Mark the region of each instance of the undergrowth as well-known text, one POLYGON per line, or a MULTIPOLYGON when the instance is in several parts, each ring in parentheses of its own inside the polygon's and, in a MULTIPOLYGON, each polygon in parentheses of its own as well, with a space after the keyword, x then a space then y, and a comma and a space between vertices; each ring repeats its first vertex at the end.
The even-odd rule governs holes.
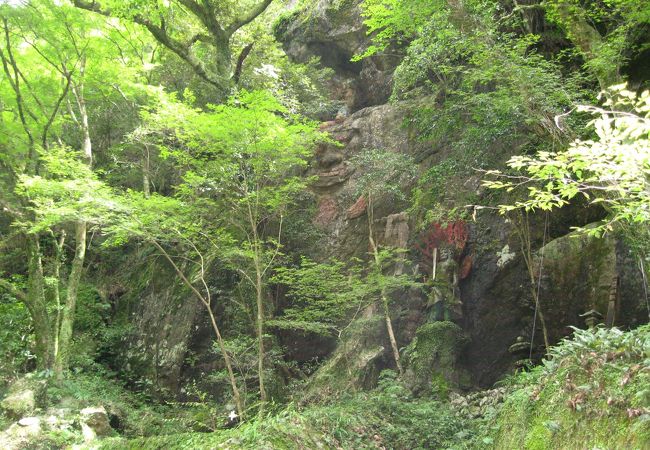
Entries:
POLYGON ((518 375, 514 380, 516 389, 509 397, 502 409, 498 422, 499 428, 494 441, 496 448, 548 449, 565 448, 598 448, 623 449, 646 448, 650 440, 650 326, 646 325, 625 333, 617 329, 576 330, 572 338, 564 341, 550 351, 550 359, 530 372, 518 375))
POLYGON ((346 448, 369 449, 389 448, 402 449, 419 449, 468 448, 465 443, 469 435, 470 425, 453 413, 447 404, 428 399, 415 399, 403 385, 395 380, 395 374, 385 370, 377 390, 341 399, 332 405, 312 405, 301 409, 291 405, 279 413, 249 421, 235 429, 219 431, 215 433, 191 433, 135 439, 128 441, 112 439, 104 442, 101 449, 151 449, 224 448, 260 449, 295 449, 314 448, 333 449, 346 448))

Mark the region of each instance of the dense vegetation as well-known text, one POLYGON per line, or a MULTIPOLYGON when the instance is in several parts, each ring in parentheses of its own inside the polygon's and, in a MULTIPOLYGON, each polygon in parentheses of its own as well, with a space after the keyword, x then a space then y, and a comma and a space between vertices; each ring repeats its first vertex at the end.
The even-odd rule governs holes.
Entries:
MULTIPOLYGON (((437 0, 290 1, 254 0, 0 0, 0 394, 0 447, 23 448, 221 448, 643 448, 650 439, 650 338, 648 325, 620 332, 612 320, 561 342, 553 330, 583 325, 576 316, 566 323, 550 323, 539 293, 550 221, 600 239, 615 239, 634 266, 646 296, 636 295, 637 315, 623 327, 649 321, 647 282, 650 211, 650 3, 638 0, 463 1, 437 0), (480 220, 484 212, 516 228, 530 301, 532 334, 525 370, 482 392, 461 363, 471 329, 465 297, 473 259, 489 253, 500 269, 509 247, 476 239, 494 226, 480 220), (416 152, 373 146, 384 125, 363 127, 349 93, 368 89, 390 71, 386 108, 397 110, 416 152), (336 32, 357 20, 363 44, 341 50, 352 30, 323 47, 310 25, 325 16, 336 32), (343 174, 344 197, 352 206, 329 218, 330 185, 320 181, 343 174), (368 142, 361 151, 348 151, 350 128, 368 142), (540 357, 533 357, 538 319, 544 343, 540 357), (351 236, 342 237, 345 224, 362 217, 351 236), (402 219, 409 224, 395 231, 394 243, 388 230, 402 219), (426 238, 417 244, 408 229, 426 238), (321 225, 339 220, 333 232, 321 225), (187 329, 186 340, 172 340, 187 329)), ((583 274, 578 281, 595 291, 609 288, 583 274)))

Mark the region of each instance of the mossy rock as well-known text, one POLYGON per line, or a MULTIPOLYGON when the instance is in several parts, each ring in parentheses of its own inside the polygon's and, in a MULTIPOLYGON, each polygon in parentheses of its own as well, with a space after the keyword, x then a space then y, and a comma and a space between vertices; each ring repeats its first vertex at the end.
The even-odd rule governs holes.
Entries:
POLYGON ((468 378, 462 369, 457 364, 458 358, 464 347, 468 344, 469 340, 458 325, 448 321, 424 323, 416 332, 416 336, 405 352, 406 367, 405 380, 412 391, 417 394, 424 394, 433 393, 443 398, 447 396, 450 389, 464 388, 468 378))
POLYGON ((40 380, 30 374, 17 380, 11 384, 4 399, 0 403, 0 407, 7 416, 17 419, 32 413, 39 405, 42 401, 45 393, 46 384, 44 380, 40 380))
POLYGON ((342 394, 375 387, 379 371, 377 361, 381 359, 385 352, 384 341, 386 337, 385 325, 382 317, 377 314, 368 318, 359 319, 353 322, 344 334, 338 347, 330 358, 314 375, 306 388, 306 392, 301 401, 305 403, 335 397, 342 394))

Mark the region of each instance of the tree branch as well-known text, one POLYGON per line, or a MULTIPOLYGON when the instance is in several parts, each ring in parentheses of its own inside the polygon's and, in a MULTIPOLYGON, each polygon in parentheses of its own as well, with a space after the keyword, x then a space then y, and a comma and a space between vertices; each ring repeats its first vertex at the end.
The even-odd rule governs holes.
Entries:
MULTIPOLYGON (((163 26, 157 25, 147 18, 139 14, 135 14, 132 18, 134 22, 145 27, 159 43, 166 47, 187 63, 200 78, 221 90, 225 90, 226 86, 223 81, 210 76, 205 70, 201 63, 192 53, 188 45, 170 36, 163 26)), ((109 9, 102 8, 100 4, 94 0, 73 0, 75 7, 97 13, 109 17, 113 16, 109 9)))
POLYGON ((235 84, 238 84, 240 79, 243 68, 243 63, 250 53, 255 43, 250 43, 242 50, 238 58, 236 68, 233 77, 235 84))
POLYGON ((265 11, 272 2, 274 0, 263 0, 251 10, 248 13, 237 19, 226 29, 227 36, 232 36, 237 30, 251 22, 265 11))
POLYGON ((18 289, 11 283, 4 279, 0 278, 0 288, 2 288, 8 292, 16 298, 24 302, 28 300, 26 294, 18 289))

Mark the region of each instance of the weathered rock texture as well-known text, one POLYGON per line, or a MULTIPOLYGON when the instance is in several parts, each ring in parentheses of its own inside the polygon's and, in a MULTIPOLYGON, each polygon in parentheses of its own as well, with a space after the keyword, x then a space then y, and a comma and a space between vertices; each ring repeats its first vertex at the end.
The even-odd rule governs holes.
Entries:
POLYGON ((135 381, 142 381, 158 390, 174 393, 178 390, 180 376, 195 323, 201 319, 202 306, 197 299, 185 290, 172 268, 149 247, 141 247, 118 261, 121 267, 129 266, 131 270, 96 275, 105 283, 102 291, 114 308, 114 320, 129 323, 129 332, 115 350, 115 363, 118 369, 127 374, 135 381))
MULTIPOLYGON (((420 139, 410 119, 420 108, 436 106, 430 97, 388 105, 393 70, 400 58, 375 57, 352 63, 349 58, 367 48, 368 40, 359 13, 359 0, 322 0, 281 20, 275 29, 289 56, 300 62, 316 56, 335 72, 330 88, 332 98, 341 102, 341 110, 330 115, 322 127, 341 145, 321 145, 306 175, 316 178, 310 188, 315 211, 311 221, 322 235, 309 243, 313 257, 323 260, 333 256, 341 260, 368 256, 367 200, 355 188, 364 168, 353 169, 350 159, 363 150, 381 149, 411 155, 422 172, 452 156, 455 148, 445 141, 431 142, 420 139)), ((542 330, 533 326, 534 307, 529 276, 520 252, 520 243, 513 223, 489 210, 474 210, 466 244, 458 256, 462 315, 456 321, 470 341, 465 345, 452 345, 455 353, 433 358, 429 363, 437 368, 452 367, 456 374, 444 368, 442 378, 451 385, 467 386, 461 370, 469 370, 471 384, 487 387, 512 369, 516 358, 507 349, 520 337, 529 340, 535 330, 534 346, 538 351, 542 342, 542 330)), ((553 215, 546 234, 542 215, 531 216, 531 241, 539 264, 545 242, 541 300, 552 344, 569 333, 569 326, 585 326, 580 314, 595 306, 604 314, 612 280, 618 277, 616 324, 629 327, 644 319, 642 289, 636 263, 620 241, 565 237, 572 225, 583 225, 598 219, 599 211, 574 207, 553 215)), ((132 369, 156 379, 158 383, 176 390, 182 362, 188 348, 207 355, 212 337, 201 321, 197 303, 175 288, 172 273, 161 268, 141 291, 142 302, 132 313, 136 320, 136 337, 127 348, 132 369)), ((371 387, 381 369, 393 367, 384 323, 372 311, 350 328, 321 370, 314 376, 308 399, 329 394, 332 390, 371 387)), ((407 209, 406 203, 374 199, 374 230, 381 244, 405 246, 410 250, 404 269, 415 271, 420 260, 416 219, 401 213, 407 209)), ((430 315, 425 290, 414 290, 395 296, 391 313, 399 348, 409 346, 430 315)), ((478 205, 489 203, 479 177, 470 167, 447 183, 443 194, 449 206, 464 206, 468 197, 478 205)), ((323 358, 333 346, 331 340, 312 340, 285 332, 280 339, 299 363, 323 358)), ((495 142, 486 152, 495 161, 505 161, 518 149, 495 142)), ((216 368, 214 361, 205 367, 205 371, 216 368)), ((416 383, 422 391, 431 386, 416 383)))
POLYGON ((5 415, 11 418, 17 419, 32 413, 36 409, 44 394, 45 390, 45 380, 36 380, 33 376, 29 375, 13 382, 9 387, 5 396, 0 403, 0 408, 5 415))
POLYGON ((370 43, 360 12, 361 0, 319 0, 279 22, 276 27, 276 38, 283 42, 286 53, 296 61, 304 62, 315 56, 320 58, 322 64, 334 70, 335 74, 328 86, 333 99, 340 100, 343 109, 338 114, 357 111, 365 107, 385 103, 391 92, 392 73, 400 60, 400 56, 376 56, 357 62, 350 62, 353 56, 364 52, 370 43))
MULTIPOLYGON (((368 250, 366 201, 356 190, 355 182, 362 174, 364 168, 351 168, 350 158, 364 149, 382 149, 411 155, 423 171, 453 156, 453 147, 443 142, 429 142, 419 139, 409 120, 413 112, 424 106, 431 107, 435 102, 426 98, 393 104, 380 104, 388 98, 391 66, 374 72, 368 68, 377 62, 348 63, 348 57, 368 45, 358 13, 358 2, 346 4, 344 16, 340 13, 343 2, 321 0, 308 12, 300 11, 287 21, 280 33, 288 54, 299 61, 317 55, 338 74, 332 82, 346 93, 333 92, 334 96, 347 102, 351 115, 339 117, 322 125, 342 146, 324 145, 318 150, 309 175, 318 177, 312 188, 317 199, 318 211, 313 220, 326 236, 319 247, 321 257, 334 256, 343 260, 353 256, 366 257, 368 250), (366 95, 360 85, 376 89, 377 95, 366 95)), ((513 223, 489 210, 476 210, 469 228, 469 238, 459 258, 460 296, 464 316, 456 321, 470 341, 455 348, 460 354, 446 357, 458 374, 442 377, 456 385, 468 385, 460 380, 463 368, 468 370, 474 385, 489 386, 512 368, 516 358, 507 351, 519 335, 530 340, 533 330, 534 305, 528 272, 521 256, 520 243, 513 223)), ((541 307, 546 317, 551 342, 555 343, 570 332, 569 326, 585 327, 580 315, 596 304, 604 315, 612 280, 618 278, 617 325, 634 326, 642 317, 641 286, 635 263, 620 242, 567 237, 570 225, 583 225, 598 218, 599 210, 585 210, 578 206, 561 212, 552 217, 544 239, 544 218, 540 215, 531 217, 531 241, 538 261, 542 260, 540 246, 545 242, 546 268, 542 272, 541 307)), ((342 386, 368 385, 370 377, 382 368, 391 366, 385 332, 380 325, 363 339, 344 340, 315 379, 348 375, 342 386), (345 374, 342 363, 354 356, 373 354, 364 360, 363 371, 358 363, 350 362, 355 369, 345 374), (374 355, 374 350, 384 348, 384 355, 374 355)), ((395 230, 395 218, 407 205, 377 199, 375 203, 375 230, 386 245, 406 241, 411 254, 410 268, 419 262, 416 248, 418 241, 414 219, 401 217, 405 227, 395 230)), ((392 314, 400 348, 407 347, 429 315, 424 292, 409 292, 394 301, 392 314)), ((480 177, 468 167, 467 173, 449 182, 444 197, 456 206, 464 206, 463 200, 471 196, 477 204, 489 202, 480 186, 480 177)), ((497 161, 504 161, 518 149, 495 142, 487 151, 497 161)), ((534 347, 539 351, 543 340, 539 324, 535 331, 534 347)), ((430 365, 443 366, 439 360, 431 360, 430 365)))

